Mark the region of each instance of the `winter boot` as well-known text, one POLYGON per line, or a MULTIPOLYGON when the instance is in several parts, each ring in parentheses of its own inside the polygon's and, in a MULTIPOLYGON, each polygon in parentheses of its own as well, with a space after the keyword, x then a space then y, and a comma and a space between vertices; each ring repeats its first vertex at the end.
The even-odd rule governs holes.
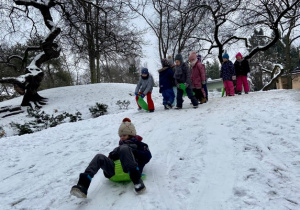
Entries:
POLYGON ((135 184, 134 185, 134 189, 136 194, 140 194, 146 190, 146 188, 142 180, 143 179, 139 179, 139 181, 135 184))
POLYGON ((200 104, 206 103, 207 101, 205 97, 201 98, 200 104))
POLYGON ((239 95, 243 94, 239 91, 239 92, 236 93, 239 95))
POLYGON ((154 112, 154 109, 150 109, 149 112, 154 112))
POLYGON ((166 105, 164 105, 164 109, 167 110, 169 110, 169 107, 166 105))
POLYGON ((171 103, 169 102, 167 102, 167 107, 170 109, 174 108, 173 107, 171 103))
POLYGON ((141 178, 141 174, 138 168, 137 169, 131 170, 129 174, 132 181, 134 185, 134 189, 135 193, 139 194, 143 192, 146 188, 141 178))
POLYGON ((182 109, 182 107, 175 107, 176 110, 182 109))
POLYGON ((79 177, 79 179, 78 184, 73 186, 71 189, 70 194, 75 196, 79 198, 86 198, 87 196, 87 192, 90 185, 92 179, 89 175, 85 173, 81 173, 79 177))

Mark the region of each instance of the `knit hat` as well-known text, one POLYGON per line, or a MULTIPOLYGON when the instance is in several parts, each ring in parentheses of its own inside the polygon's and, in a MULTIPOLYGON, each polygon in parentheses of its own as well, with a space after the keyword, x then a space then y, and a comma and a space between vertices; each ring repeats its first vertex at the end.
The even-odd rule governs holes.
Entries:
POLYGON ((228 60, 229 59, 229 55, 226 53, 224 54, 223 54, 222 58, 224 58, 228 60))
POLYGON ((162 68, 163 67, 169 67, 170 65, 167 59, 161 59, 162 68))
POLYGON ((183 58, 181 54, 178 54, 175 56, 175 60, 179 60, 181 63, 182 65, 183 61, 183 58))
POLYGON ((201 55, 200 54, 198 55, 197 56, 198 61, 202 62, 201 61, 201 55))
POLYGON ((242 55, 239 51, 236 55, 236 59, 239 55, 240 56, 242 60, 243 56, 242 55))
POLYGON ((118 132, 119 136, 126 135, 136 136, 136 130, 134 125, 132 124, 130 119, 128 118, 124 118, 119 128, 118 132))
POLYGON ((149 73, 147 68, 142 68, 141 73, 142 74, 147 74, 148 76, 149 73))
POLYGON ((172 55, 169 55, 167 58, 167 60, 171 67, 174 63, 174 59, 173 61, 172 55))
POLYGON ((189 56, 189 60, 193 60, 197 59, 197 56, 195 51, 192 51, 189 56))

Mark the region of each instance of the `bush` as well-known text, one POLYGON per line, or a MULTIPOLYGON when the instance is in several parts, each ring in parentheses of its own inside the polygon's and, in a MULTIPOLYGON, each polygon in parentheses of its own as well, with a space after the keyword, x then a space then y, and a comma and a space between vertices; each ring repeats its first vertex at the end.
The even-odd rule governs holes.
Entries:
POLYGON ((89 110, 94 118, 98 117, 105 114, 107 111, 108 105, 104 104, 95 103, 97 104, 93 107, 90 107, 89 110))
POLYGON ((66 112, 56 116, 47 114, 43 111, 41 111, 38 109, 34 109, 28 108, 27 111, 28 115, 27 116, 35 118, 35 119, 29 122, 22 125, 14 122, 10 123, 10 125, 18 130, 18 135, 28 134, 31 133, 52 127, 54 127, 65 122, 74 122, 82 120, 81 115, 83 115, 79 112, 75 113, 75 115, 70 114, 66 112))

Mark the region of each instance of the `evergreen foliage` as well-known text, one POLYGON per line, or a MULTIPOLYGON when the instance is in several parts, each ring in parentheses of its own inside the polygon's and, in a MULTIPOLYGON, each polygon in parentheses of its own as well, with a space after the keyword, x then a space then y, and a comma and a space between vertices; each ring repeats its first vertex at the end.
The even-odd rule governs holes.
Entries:
POLYGON ((47 114, 43 111, 41 111, 38 109, 34 109, 28 108, 27 110, 28 116, 35 119, 22 125, 14 122, 10 123, 10 125, 14 128, 18 130, 18 135, 33 133, 50 127, 54 127, 65 122, 76 122, 82 120, 80 112, 75 113, 75 115, 70 114, 66 112, 63 113, 56 116, 47 114))
POLYGON ((108 105, 104 104, 95 103, 97 104, 94 107, 90 107, 89 110, 94 118, 104 115, 107 111, 108 105))

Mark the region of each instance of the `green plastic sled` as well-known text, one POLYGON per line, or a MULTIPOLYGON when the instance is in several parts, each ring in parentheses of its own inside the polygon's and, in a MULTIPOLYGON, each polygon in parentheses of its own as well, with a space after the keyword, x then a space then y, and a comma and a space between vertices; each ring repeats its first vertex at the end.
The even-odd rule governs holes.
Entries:
POLYGON ((222 98, 224 96, 225 92, 225 87, 223 87, 222 90, 222 98))
POLYGON ((184 83, 180 83, 179 85, 179 89, 182 89, 183 91, 183 96, 187 96, 186 89, 186 87, 184 83))
MULTIPOLYGON (((115 162, 114 160, 115 166, 115 175, 109 179, 112 181, 115 182, 120 182, 131 181, 129 174, 124 172, 121 164, 120 160, 116 160, 115 162)), ((144 174, 143 173, 141 178, 144 179, 146 175, 144 174)))
POLYGON ((147 111, 148 111, 148 105, 141 96, 139 96, 138 101, 139 106, 143 109, 147 111))

